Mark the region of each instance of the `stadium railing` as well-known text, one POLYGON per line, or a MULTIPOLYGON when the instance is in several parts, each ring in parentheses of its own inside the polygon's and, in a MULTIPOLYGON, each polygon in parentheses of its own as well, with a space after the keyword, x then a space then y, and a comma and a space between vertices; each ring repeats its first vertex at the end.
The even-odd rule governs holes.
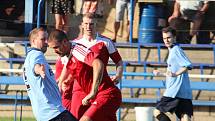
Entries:
MULTIPOLYGON (((143 44, 137 43, 117 43, 114 45, 118 48, 137 48, 137 55, 138 59, 137 62, 139 63, 144 62, 140 59, 142 58, 141 55, 142 55, 141 50, 143 48, 156 48, 157 50, 157 56, 158 60, 155 62, 162 63, 165 61, 162 61, 161 56, 161 50, 162 48, 166 48, 164 44, 162 43, 147 43, 143 44)), ((210 56, 213 56, 213 63, 209 63, 211 64, 215 64, 215 45, 213 44, 179 44, 181 48, 182 47, 185 50, 209 50, 213 51, 213 55, 210 56)))
MULTIPOLYGON (((148 73, 149 74, 147 69, 150 68, 165 68, 167 67, 167 63, 163 62, 138 62, 140 63, 133 61, 124 61, 123 64, 123 69, 124 69, 123 73, 131 76, 141 76, 146 77, 147 74, 149 77, 148 73), (129 72, 128 67, 140 67, 144 70, 141 72, 136 72, 138 71, 133 72, 129 72)), ((204 81, 204 79, 200 77, 202 76, 203 76, 210 71, 207 70, 209 69, 211 72, 212 74, 214 67, 215 69, 215 64, 211 64, 197 63, 192 63, 193 69, 198 69, 199 71, 199 78, 202 80, 200 81, 204 81)), ((108 62, 110 63, 108 64, 113 66, 115 64, 112 62, 108 62)), ((152 78, 154 76, 152 75, 151 75, 152 78)), ((112 73, 111 71, 110 75, 112 73)))
POLYGON ((22 117, 22 106, 28 106, 30 105, 29 98, 25 92, 27 91, 24 89, 20 89, 20 87, 16 87, 19 89, 13 89, 7 90, 3 89, 3 86, 10 85, 16 86, 20 86, 24 85, 24 81, 23 81, 22 77, 18 76, 0 76, 0 88, 1 86, 0 95, 0 105, 5 106, 14 106, 14 120, 16 121, 17 115, 17 107, 20 106, 20 120, 22 117), (10 94, 8 93, 11 92, 10 94))
MULTIPOLYGON (((126 88, 151 88, 160 90, 161 89, 165 89, 165 82, 164 82, 161 80, 132 80, 124 79, 120 82, 122 83, 119 85, 121 89, 126 88)), ((195 90, 210 91, 215 91, 215 82, 202 82, 192 81, 190 82, 191 86, 191 90, 193 91, 195 90)), ((214 101, 198 100, 193 100, 193 104, 196 106, 215 106, 215 99, 214 101)), ((141 103, 145 104, 145 98, 123 98, 123 103, 136 103, 141 104, 141 103)), ((146 98, 146 103, 151 102, 151 103, 155 103, 159 100, 160 96, 160 92, 157 92, 156 97, 157 98, 147 99, 146 98), (149 101, 150 100, 152 101, 149 101)))
MULTIPOLYGON (((129 60, 125 60, 124 58, 124 68, 126 68, 126 66, 143 66, 144 68, 145 71, 147 67, 165 67, 167 66, 166 62, 163 61, 161 55, 161 49, 163 48, 167 49, 166 48, 163 43, 151 43, 147 44, 131 43, 117 43, 115 44, 117 48, 137 48, 138 52, 137 51, 137 56, 138 60, 137 61, 129 60), (141 49, 144 48, 153 48, 157 49, 157 57, 155 57, 159 60, 153 62, 151 61, 142 61, 141 58, 142 58, 141 55, 143 56, 144 54, 140 53, 142 52, 141 49)), ((211 69, 215 68, 215 45, 211 44, 180 44, 181 47, 186 50, 211 50, 212 52, 213 62, 211 63, 193 63, 193 67, 196 68, 200 69, 200 73, 203 74, 204 74, 204 69, 211 69)), ((0 58, 0 60, 8 60, 8 61, 10 64, 10 69, 13 69, 13 63, 22 63, 22 60, 24 63, 24 59, 22 57, 21 59, 15 58, 0 58)), ((29 45, 29 41, 16 41, 14 42, 20 44, 24 45, 25 52, 27 55, 27 48, 29 45)), ((49 63, 53 65, 55 64, 55 60, 48 60, 49 63)), ((109 61, 109 65, 113 65, 113 63, 109 61)))
MULTIPOLYGON (((131 89, 136 88, 153 89, 157 89, 156 93, 154 98, 144 98, 136 97, 136 98, 131 96, 130 98, 124 98, 123 96, 122 102, 123 100, 123 105, 121 106, 136 106, 138 105, 151 106, 155 105, 160 98, 160 90, 165 88, 164 83, 162 80, 151 80, 143 79, 139 80, 135 79, 124 79, 120 82, 119 87, 121 89, 131 89)), ((15 109, 14 117, 16 117, 17 107, 18 105, 23 106, 24 105, 28 105, 30 104, 25 102, 28 101, 29 103, 29 99, 27 95, 23 95, 24 90, 12 90, 10 91, 15 91, 15 95, 4 94, 0 94, 0 100, 15 100, 13 101, 15 102, 10 105, 14 105, 14 111, 15 109), (18 101, 20 101, 20 104, 18 104, 18 101)), ((18 76, 0 76, 0 85, 24 85, 24 81, 23 81, 22 77, 18 76)), ((191 84, 191 88, 194 92, 194 90, 211 91, 215 91, 215 82, 196 82, 192 81, 191 84)), ((204 106, 202 107, 209 106, 215 106, 215 101, 205 100, 193 100, 194 107, 195 106, 204 106)), ((151 73, 140 73, 126 72, 125 71, 124 76, 145 76, 150 77, 154 75, 151 73)), ((210 77, 204 77, 207 78, 215 78, 214 76, 210 77)), ((112 72, 110 74, 112 75, 116 73, 112 72)), ((21 113, 22 111, 22 107, 21 108, 21 113)))
MULTIPOLYGON (((140 63, 144 62, 140 59, 142 58, 141 55, 142 55, 141 50, 143 48, 153 48, 157 49, 157 59, 159 59, 155 62, 158 63, 164 63, 164 61, 162 61, 161 54, 161 49, 164 48, 166 49, 165 45, 162 43, 147 43, 143 44, 139 43, 115 43, 115 46, 118 48, 137 48, 137 63, 140 63)), ((213 52, 211 56, 213 56, 213 63, 204 63, 207 64, 215 64, 215 45, 213 44, 179 44, 181 48, 182 47, 185 50, 209 50, 213 51, 213 52)), ((14 42, 19 44, 24 45, 25 52, 27 55, 27 48, 29 45, 29 41, 23 40, 25 41, 16 41, 14 42)), ((127 61, 129 61, 128 59, 127 61)))
MULTIPOLYGON (((0 58, 0 61, 5 61, 9 63, 9 69, 14 69, 14 66, 12 65, 17 64, 22 64, 20 65, 24 64, 25 58, 0 58)), ((54 65, 55 64, 55 60, 47 60, 49 64, 54 65)))
MULTIPOLYGON (((163 62, 138 62, 140 63, 133 61, 124 61, 123 63, 123 67, 126 73, 126 68, 129 66, 142 66, 144 70, 144 72, 148 72, 146 71, 148 67, 167 67, 167 63, 163 62)), ((9 66, 9 69, 14 69, 14 64, 18 64, 17 63, 22 65, 24 62, 25 58, 0 58, 0 61, 4 61, 8 62, 9 66)), ((213 69, 215 68, 215 64, 211 64, 197 63, 193 63, 193 68, 200 69, 200 74, 204 75, 204 70, 207 69, 213 69)), ((49 64, 54 65, 56 61, 54 60, 47 60, 49 64)), ((108 66, 109 65, 110 66, 114 65, 113 62, 109 62, 108 66)))

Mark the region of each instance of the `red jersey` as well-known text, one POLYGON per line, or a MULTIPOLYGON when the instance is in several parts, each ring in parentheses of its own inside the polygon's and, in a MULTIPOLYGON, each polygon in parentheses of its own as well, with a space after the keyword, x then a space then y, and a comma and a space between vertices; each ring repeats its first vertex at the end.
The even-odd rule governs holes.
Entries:
MULTIPOLYGON (((93 41, 89 41, 84 38, 81 37, 74 40, 73 39, 74 42, 82 45, 94 52, 100 55, 97 57, 104 62, 104 70, 102 83, 100 84, 99 89, 98 95, 97 95, 95 100, 93 100, 97 102, 101 105, 106 105, 101 108, 106 111, 107 111, 105 107, 109 107, 109 106, 106 101, 106 98, 102 97, 106 95, 103 94, 107 94, 109 95, 108 99, 110 104, 112 104, 111 106, 114 110, 110 110, 112 109, 108 108, 108 114, 112 115, 113 113, 113 117, 115 114, 115 108, 116 110, 118 109, 114 107, 119 107, 119 106, 121 102, 121 94, 119 89, 117 89, 108 75, 106 67, 108 63, 109 57, 112 59, 115 64, 117 64, 121 59, 121 57, 118 52, 113 43, 110 39, 103 37, 98 37, 94 40, 93 41), (113 97, 117 102, 111 101, 112 99, 109 97, 113 97), (101 99, 103 100, 101 102, 100 98, 101 99)), ((103 119, 105 117, 99 113, 93 114, 91 112, 96 112, 97 108, 93 109, 88 109, 88 107, 82 105, 82 99, 88 94, 84 88, 82 88, 78 82, 79 81, 74 81, 73 90, 73 96, 72 100, 71 110, 70 110, 73 115, 78 119, 79 119, 85 114, 91 117, 92 119, 92 115, 98 119, 97 120, 103 119), (103 118, 98 118, 101 117, 103 118)), ((83 80, 88 80, 92 82, 92 68, 88 67, 90 71, 86 72, 91 76, 84 76, 87 77, 83 80)), ((97 109, 100 110, 102 114, 103 113, 101 109, 97 109)), ((110 117, 106 119, 108 119, 112 116, 108 116, 110 117)), ((82 74, 79 76, 83 76, 82 74)), ((79 72, 76 73, 79 74, 79 72)))
MULTIPOLYGON (((72 96, 73 84, 74 82, 72 78, 69 78, 71 79, 67 80, 67 87, 64 92, 61 92, 62 99, 62 103, 64 107, 68 110, 71 110, 71 102, 72 96)), ((68 60, 69 59, 65 56, 66 57, 59 57, 57 58, 55 66, 56 68, 55 76, 56 80, 60 77, 62 71, 65 64, 67 64, 68 60)), ((68 78, 70 77, 66 78, 68 79, 68 78)))
POLYGON ((101 58, 105 66, 106 67, 108 63, 109 57, 110 57, 116 65, 121 59, 122 61, 122 59, 115 46, 113 42, 108 38, 101 35, 98 35, 96 39, 91 41, 89 41, 82 37, 76 38, 78 39, 72 40, 76 43, 78 43, 83 45, 87 48, 90 48, 91 50, 92 51, 100 54, 101 56, 101 58), (107 48, 105 49, 100 48, 102 47, 104 46, 107 48))
POLYGON ((56 61, 55 67, 56 69, 55 74, 56 82, 57 80, 61 74, 63 67, 64 66, 61 60, 61 57, 58 57, 56 61))
MULTIPOLYGON (((98 53, 93 52, 89 49, 83 45, 79 44, 75 44, 77 45, 73 48, 72 55, 73 55, 71 59, 69 61, 67 67, 68 71, 74 76, 75 80, 76 81, 77 81, 82 90, 87 94, 91 91, 91 87, 93 82, 93 72, 92 63, 95 58, 100 58, 100 54, 98 53)), ((110 93, 113 90, 117 89, 117 88, 112 82, 108 75, 103 75, 103 78, 99 86, 98 90, 98 94, 110 93)), ((105 48, 104 44, 101 44, 100 46, 101 50, 100 48, 101 51, 106 51, 105 48)))
MULTIPOLYGON (((87 48, 94 52, 99 54, 99 57, 102 61, 104 65, 104 71, 103 76, 106 80, 110 80, 110 83, 114 83, 113 82, 110 78, 107 71, 107 66, 109 58, 110 57, 116 65, 119 61, 123 60, 122 59, 113 42, 108 38, 100 35, 101 36, 97 36, 97 38, 95 40, 89 41, 82 37, 76 38, 78 39, 73 40, 74 42, 85 46, 87 48)), ((76 86, 76 82, 74 82, 74 86, 73 89, 74 91, 79 90, 80 90, 80 86, 79 88, 77 84, 76 86)))

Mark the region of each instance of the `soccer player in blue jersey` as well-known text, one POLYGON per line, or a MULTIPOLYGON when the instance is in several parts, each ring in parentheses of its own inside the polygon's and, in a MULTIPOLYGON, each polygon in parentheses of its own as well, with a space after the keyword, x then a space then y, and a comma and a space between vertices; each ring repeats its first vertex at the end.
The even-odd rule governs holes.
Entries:
POLYGON ((156 70, 154 72, 155 75, 165 75, 166 77, 166 84, 165 82, 166 89, 161 99, 157 104, 156 108, 154 111, 154 116, 160 121, 170 121, 169 117, 164 113, 170 112, 172 113, 174 112, 181 121, 191 121, 191 118, 193 114, 192 96, 192 92, 190 86, 190 81, 188 75, 188 70, 192 68, 191 62, 190 61, 186 56, 182 49, 175 43, 176 41, 176 31, 170 27, 169 27, 162 29, 163 36, 163 40, 165 45, 168 49, 169 51, 169 55, 167 61, 168 66, 167 68, 167 72, 165 73, 161 73, 160 71, 156 70))
POLYGON ((29 37, 30 42, 31 46, 28 51, 27 56, 25 60, 24 67, 23 77, 31 103, 33 111, 34 116, 35 116, 37 121, 78 121, 74 118, 75 117, 68 112, 62 105, 60 93, 54 77, 54 72, 53 74, 52 70, 46 60, 44 54, 46 52, 47 48, 47 32, 42 28, 35 28, 30 32, 29 37))

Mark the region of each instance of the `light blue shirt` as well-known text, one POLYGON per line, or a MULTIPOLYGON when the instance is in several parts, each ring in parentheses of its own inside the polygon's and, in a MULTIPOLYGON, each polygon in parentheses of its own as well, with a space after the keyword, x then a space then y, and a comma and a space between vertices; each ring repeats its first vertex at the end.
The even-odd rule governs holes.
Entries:
MULTIPOLYGON (((190 81, 188 76, 188 72, 185 72, 180 75, 176 77, 166 77, 166 89, 164 93, 164 96, 169 97, 175 98, 176 97, 187 99, 192 99, 192 92, 190 86, 190 81)), ((166 68, 170 71, 174 73, 176 73, 179 69, 183 67, 192 68, 192 65, 190 61, 186 56, 182 49, 177 45, 176 45, 171 48, 169 52, 169 56, 167 60, 168 67, 166 68)))
POLYGON ((54 72, 53 74, 52 70, 46 60, 43 53, 39 50, 32 47, 29 51, 25 60, 24 67, 23 78, 25 82, 28 94, 29 95, 33 111, 37 121, 47 121, 54 118, 55 117, 65 110, 63 106, 62 105, 60 93, 54 77, 54 72), (44 64, 45 66, 45 78, 43 79, 38 75, 36 76, 34 72, 34 68, 35 64, 44 64))

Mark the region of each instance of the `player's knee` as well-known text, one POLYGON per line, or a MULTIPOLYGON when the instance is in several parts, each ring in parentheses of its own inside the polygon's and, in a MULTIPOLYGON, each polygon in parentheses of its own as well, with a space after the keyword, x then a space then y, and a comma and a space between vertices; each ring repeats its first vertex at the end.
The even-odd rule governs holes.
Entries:
POLYGON ((90 117, 84 115, 84 117, 83 115, 79 121, 92 121, 90 117))
POLYGON ((160 110, 155 109, 153 113, 154 113, 154 117, 160 121, 171 121, 167 115, 162 112, 158 111, 160 110))
POLYGON ((191 117, 187 114, 182 114, 181 119, 181 121, 191 121, 191 117))

